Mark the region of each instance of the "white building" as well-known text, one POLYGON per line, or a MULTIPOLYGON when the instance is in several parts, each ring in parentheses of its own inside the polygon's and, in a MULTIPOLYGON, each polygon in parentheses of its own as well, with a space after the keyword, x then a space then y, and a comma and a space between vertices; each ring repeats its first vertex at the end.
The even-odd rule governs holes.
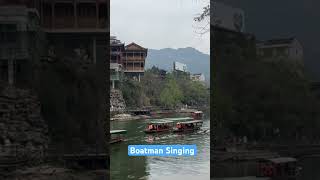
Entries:
POLYGON ((273 39, 265 41, 261 41, 256 44, 258 57, 268 60, 269 59, 280 59, 297 60, 302 62, 303 60, 303 48, 300 42, 295 38, 287 38, 285 39, 273 39))
POLYGON ((173 69, 174 71, 178 71, 187 72, 187 65, 179 62, 173 62, 173 69))
POLYGON ((190 75, 190 79, 194 81, 205 82, 205 77, 203 73, 200 73, 196 74, 192 74, 190 75))

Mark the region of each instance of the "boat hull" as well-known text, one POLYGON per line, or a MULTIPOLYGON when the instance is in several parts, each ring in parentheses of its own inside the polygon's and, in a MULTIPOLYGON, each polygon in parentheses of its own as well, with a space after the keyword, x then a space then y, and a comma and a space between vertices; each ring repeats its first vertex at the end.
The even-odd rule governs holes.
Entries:
POLYGON ((192 132, 199 130, 201 128, 195 128, 191 129, 176 129, 172 131, 175 133, 179 133, 192 132))
POLYGON ((167 130, 145 130, 144 132, 147 134, 159 133, 168 132, 171 130, 169 129, 165 129, 167 130))
POLYGON ((119 143, 123 141, 123 139, 118 139, 116 140, 110 140, 110 144, 112 144, 119 143))

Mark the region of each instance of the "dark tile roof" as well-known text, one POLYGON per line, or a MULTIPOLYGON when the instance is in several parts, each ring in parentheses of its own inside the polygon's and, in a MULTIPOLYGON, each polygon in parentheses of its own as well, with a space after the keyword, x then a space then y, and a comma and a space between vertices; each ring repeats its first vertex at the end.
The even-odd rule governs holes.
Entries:
POLYGON ((295 39, 296 38, 292 37, 290 38, 286 38, 276 39, 272 39, 264 41, 259 41, 257 42, 258 44, 269 45, 286 44, 289 44, 293 42, 295 39))

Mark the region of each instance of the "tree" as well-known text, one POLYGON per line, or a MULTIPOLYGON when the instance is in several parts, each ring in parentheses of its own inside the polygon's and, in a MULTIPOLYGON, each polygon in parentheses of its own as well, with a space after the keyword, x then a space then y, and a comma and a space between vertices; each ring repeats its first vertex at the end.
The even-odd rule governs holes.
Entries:
POLYGON ((211 0, 210 2, 207 6, 203 7, 203 12, 194 18, 194 22, 195 21, 199 23, 201 23, 205 22, 204 25, 200 25, 197 29, 198 30, 197 33, 202 34, 204 34, 210 31, 210 4, 214 3, 211 0))
POLYGON ((173 75, 168 75, 166 84, 160 95, 160 101, 165 107, 169 107, 172 108, 181 103, 181 101, 183 97, 182 90, 181 92, 180 88, 175 80, 172 76, 173 75))

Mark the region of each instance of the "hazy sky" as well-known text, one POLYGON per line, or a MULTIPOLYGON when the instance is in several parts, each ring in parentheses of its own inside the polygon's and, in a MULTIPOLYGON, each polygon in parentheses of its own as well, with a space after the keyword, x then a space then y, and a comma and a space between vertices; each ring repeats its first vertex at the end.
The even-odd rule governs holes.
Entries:
POLYGON ((110 25, 111 35, 117 36, 119 40, 126 43, 135 42, 143 47, 155 49, 168 48, 178 48, 193 47, 204 53, 209 54, 210 52, 210 34, 200 35, 197 28, 202 26, 206 23, 199 24, 192 19, 198 14, 202 12, 202 8, 208 4, 210 0, 110 0, 111 8, 111 27, 110 25))

